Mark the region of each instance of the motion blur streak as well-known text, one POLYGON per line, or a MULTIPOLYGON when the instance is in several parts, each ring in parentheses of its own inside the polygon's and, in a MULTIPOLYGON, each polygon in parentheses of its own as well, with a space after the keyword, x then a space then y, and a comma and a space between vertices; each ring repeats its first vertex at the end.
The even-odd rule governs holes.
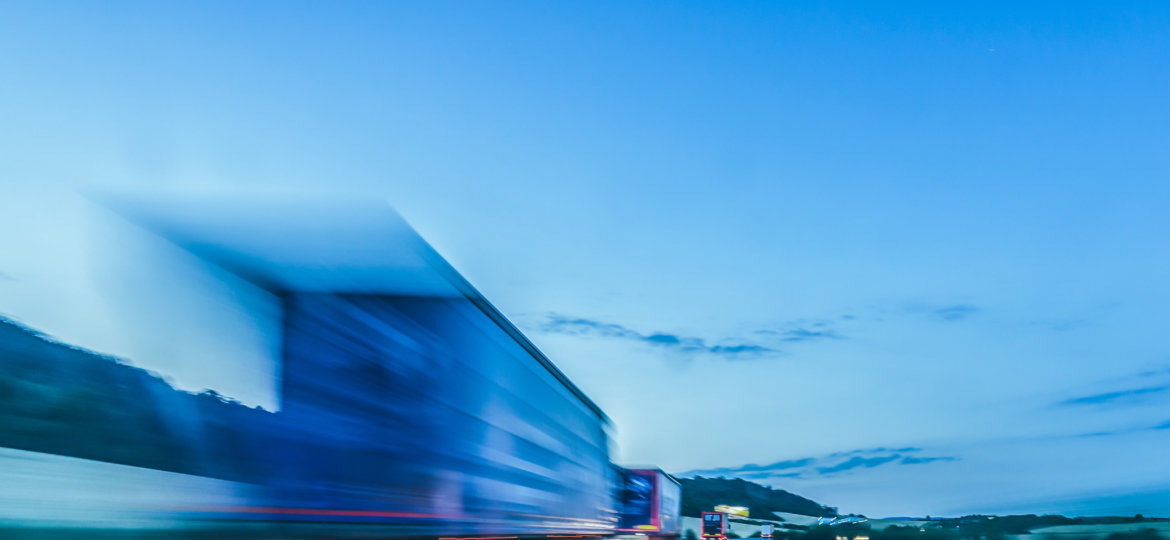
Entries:
POLYGON ((9 303, 0 329, 0 531, 51 530, 85 536, 97 531, 147 531, 151 537, 204 532, 219 537, 277 535, 281 537, 394 536, 494 539, 615 533, 619 525, 653 529, 663 536, 678 535, 678 483, 657 470, 626 471, 612 464, 605 414, 382 201, 312 197, 246 197, 205 191, 196 194, 150 195, 105 192, 79 203, 87 218, 72 221, 91 247, 60 258, 32 248, 21 254, 28 269, 69 264, 81 284, 113 283, 95 294, 88 311, 45 311, 43 302, 9 303), (208 323, 221 315, 236 321, 230 329, 208 323), (203 346, 231 337, 236 348, 203 346))
POLYGON ((438 540, 505 540, 517 538, 516 536, 498 536, 494 537, 479 537, 457 538, 445 537, 447 538, 441 538, 438 540))
POLYGON ((192 507, 192 508, 179 509, 186 512, 224 513, 284 514, 314 515, 323 516, 360 516, 383 517, 416 518, 450 519, 458 516, 445 516, 434 514, 427 514, 381 511, 339 510, 328 510, 305 508, 250 507, 192 507))

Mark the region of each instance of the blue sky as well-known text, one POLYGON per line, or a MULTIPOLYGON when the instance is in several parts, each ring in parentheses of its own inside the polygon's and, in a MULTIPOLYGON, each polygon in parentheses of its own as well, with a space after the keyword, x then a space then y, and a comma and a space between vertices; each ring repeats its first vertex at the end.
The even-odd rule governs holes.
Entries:
MULTIPOLYGON (((100 184, 301 186, 385 195, 425 236, 615 418, 621 460, 675 470, 743 472, 849 511, 891 515, 991 511, 1170 514, 1170 463, 1160 450, 1170 443, 1170 360, 1166 306, 1170 304, 1170 105, 1170 7, 1161 3, 836 3, 299 3, 30 3, 0 5, 0 180, 6 188, 100 184)), ((0 265, 0 285, 20 282, 0 265)))

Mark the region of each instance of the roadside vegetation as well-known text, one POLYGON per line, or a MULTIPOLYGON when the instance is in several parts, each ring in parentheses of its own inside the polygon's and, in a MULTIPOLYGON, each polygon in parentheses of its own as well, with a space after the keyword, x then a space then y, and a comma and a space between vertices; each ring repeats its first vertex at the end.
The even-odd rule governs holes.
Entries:
POLYGON ((713 478, 698 477, 678 479, 682 486, 682 516, 699 517, 703 511, 710 511, 718 504, 749 507, 751 511, 751 518, 773 520, 781 519, 773 513, 778 512, 815 516, 837 516, 837 510, 784 490, 776 489, 740 479, 713 478))
MULTIPOLYGON (((1003 516, 975 515, 952 518, 932 518, 927 516, 920 520, 897 522, 891 525, 889 520, 871 520, 833 525, 802 525, 786 521, 776 514, 782 513, 816 517, 842 517, 836 509, 788 492, 740 479, 712 478, 697 477, 692 479, 682 479, 682 515, 698 518, 702 513, 722 504, 749 507, 750 519, 731 517, 733 524, 762 525, 765 519, 777 525, 773 537, 778 540, 1002 540, 1010 538, 1017 540, 1170 540, 1170 518, 1147 518, 1142 515, 1102 517, 1068 517, 1061 515, 1011 515, 1003 516)), ((693 530, 690 535, 684 535, 684 540, 692 540, 693 530)), ((751 537, 760 537, 758 530, 751 537)))

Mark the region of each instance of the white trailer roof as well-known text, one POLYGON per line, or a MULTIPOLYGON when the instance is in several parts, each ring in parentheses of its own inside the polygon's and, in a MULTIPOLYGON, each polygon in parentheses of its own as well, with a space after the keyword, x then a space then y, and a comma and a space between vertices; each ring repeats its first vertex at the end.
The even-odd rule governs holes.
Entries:
POLYGON ((271 291, 302 291, 454 296, 471 293, 470 285, 441 258, 385 200, 303 194, 259 195, 217 192, 146 193, 142 192, 104 192, 95 197, 101 204, 191 252, 271 291))

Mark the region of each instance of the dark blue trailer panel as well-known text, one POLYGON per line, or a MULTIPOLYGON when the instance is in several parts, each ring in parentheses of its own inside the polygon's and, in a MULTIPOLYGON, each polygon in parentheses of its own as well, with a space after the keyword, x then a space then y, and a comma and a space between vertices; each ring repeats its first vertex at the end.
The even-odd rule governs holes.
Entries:
POLYGON ((354 489, 393 494, 398 509, 445 519, 501 523, 489 533, 609 532, 615 523, 607 439, 602 420, 471 304, 462 299, 321 294, 297 294, 290 297, 287 311, 284 396, 289 423, 304 444, 289 446, 291 487, 303 488, 324 483, 332 487, 319 502, 333 506, 340 492, 354 489))

